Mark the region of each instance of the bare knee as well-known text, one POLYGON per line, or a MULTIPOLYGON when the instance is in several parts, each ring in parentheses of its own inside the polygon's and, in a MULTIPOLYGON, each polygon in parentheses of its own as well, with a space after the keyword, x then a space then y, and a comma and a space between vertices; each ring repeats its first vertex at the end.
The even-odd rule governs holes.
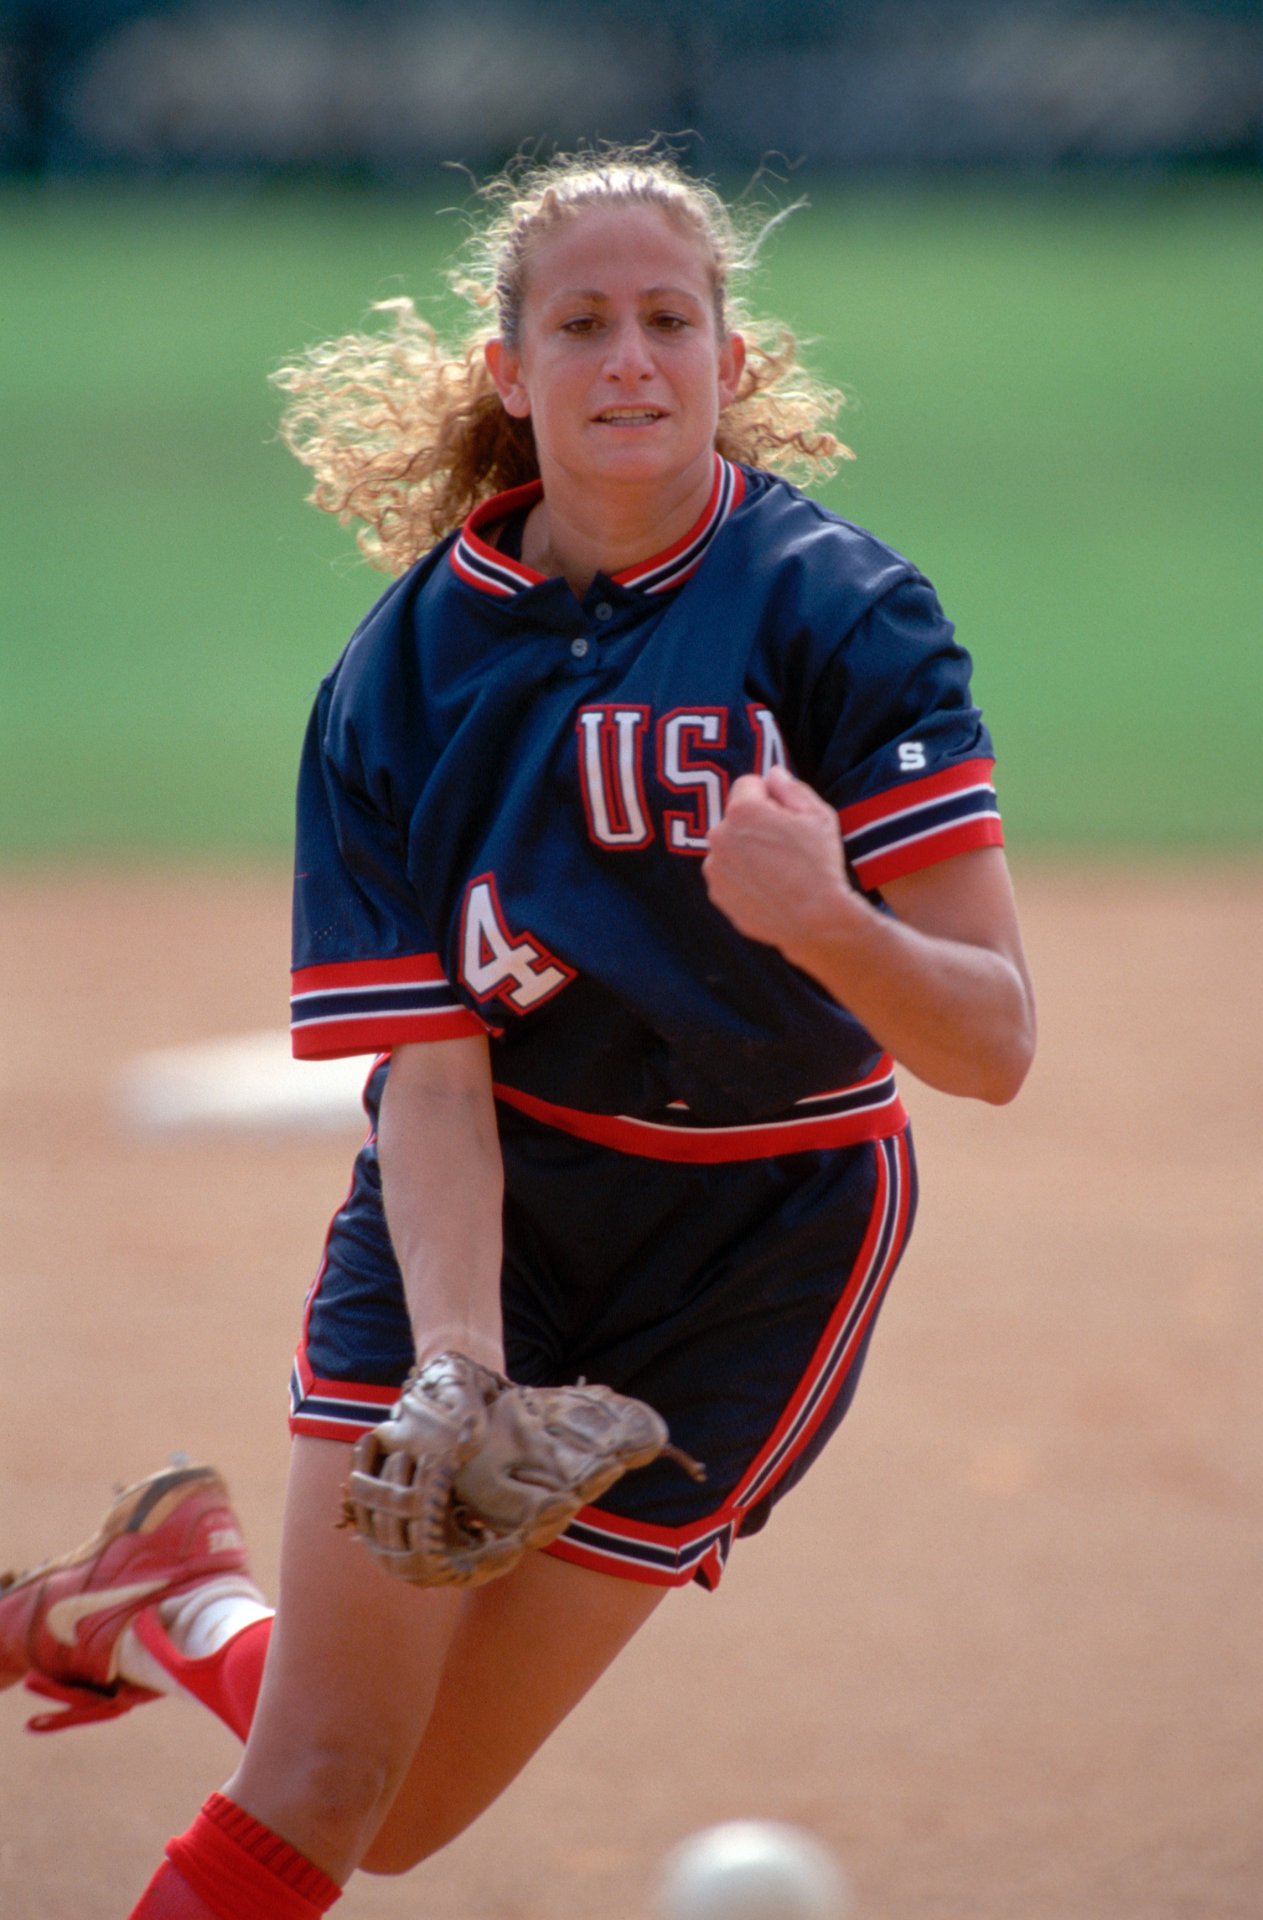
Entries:
POLYGON ((407 1762, 337 1741, 304 1741, 283 1754, 251 1755, 249 1748, 227 1789, 228 1795, 318 1863, 353 1863, 380 1825, 400 1785, 407 1762))

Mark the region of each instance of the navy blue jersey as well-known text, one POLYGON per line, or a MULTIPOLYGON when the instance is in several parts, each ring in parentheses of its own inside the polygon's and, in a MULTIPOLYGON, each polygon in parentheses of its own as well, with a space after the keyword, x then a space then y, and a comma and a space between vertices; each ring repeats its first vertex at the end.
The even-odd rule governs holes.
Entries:
POLYGON ((383 594, 318 692, 300 773, 294 920, 294 1049, 306 1058, 388 1050, 398 1044, 489 1032, 498 1097, 535 1117, 608 1145, 680 1160, 711 1160, 886 1136, 904 1120, 888 1060, 858 1020, 772 948, 743 937, 708 900, 700 862, 733 780, 782 761, 838 809, 851 876, 865 891, 963 850, 1001 843, 989 737, 969 692, 970 663, 927 580, 902 556, 773 476, 716 459, 715 489, 699 524, 669 552, 612 577, 598 573, 583 601, 496 546, 496 530, 539 498, 539 483, 489 501, 383 594))

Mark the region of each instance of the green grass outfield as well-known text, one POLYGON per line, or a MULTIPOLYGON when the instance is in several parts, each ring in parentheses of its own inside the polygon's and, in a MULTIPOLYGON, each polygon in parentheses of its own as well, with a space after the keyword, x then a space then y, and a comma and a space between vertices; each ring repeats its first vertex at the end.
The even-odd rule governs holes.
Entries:
MULTIPOLYGON (((770 246, 760 299, 815 340, 814 361, 855 396, 844 430, 859 456, 824 497, 914 557, 931 576, 976 660, 976 692, 998 739, 1002 806, 1017 843, 1186 850, 1263 844, 1263 635, 1263 182, 1194 182, 1023 193, 978 185, 918 193, 808 186, 813 202, 770 246)), ((293 767, 311 691, 383 579, 358 562, 351 536, 300 504, 306 478, 274 441, 269 369, 296 347, 358 323, 372 298, 435 288, 435 263, 460 241, 460 220, 434 217, 451 176, 438 176, 434 198, 4 189, 0 194, 0 266, 8 348, 0 367, 4 555, 0 594, 0 855, 278 851, 289 842, 293 767)))

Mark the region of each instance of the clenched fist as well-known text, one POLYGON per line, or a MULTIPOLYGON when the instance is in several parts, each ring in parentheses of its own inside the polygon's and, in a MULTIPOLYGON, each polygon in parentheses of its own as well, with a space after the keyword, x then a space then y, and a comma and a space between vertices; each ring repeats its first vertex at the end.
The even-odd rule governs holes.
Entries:
POLYGON ((711 832, 702 870, 711 901, 744 935, 775 946, 789 959, 805 965, 820 941, 835 938, 850 917, 870 912, 846 877, 838 815, 814 790, 777 765, 765 776, 743 776, 734 783, 722 821, 711 832))

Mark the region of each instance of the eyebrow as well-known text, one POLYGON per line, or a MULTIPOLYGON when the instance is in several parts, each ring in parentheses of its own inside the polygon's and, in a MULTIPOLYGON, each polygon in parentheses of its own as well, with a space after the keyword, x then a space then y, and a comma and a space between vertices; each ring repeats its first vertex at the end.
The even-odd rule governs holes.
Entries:
MULTIPOLYGON (((558 289, 545 295, 550 302, 580 299, 591 301, 595 304, 607 304, 610 296, 600 288, 569 287, 558 289)), ((642 289, 637 297, 648 300, 665 297, 681 298, 704 306, 705 302, 698 294, 687 288, 666 284, 642 289)))

